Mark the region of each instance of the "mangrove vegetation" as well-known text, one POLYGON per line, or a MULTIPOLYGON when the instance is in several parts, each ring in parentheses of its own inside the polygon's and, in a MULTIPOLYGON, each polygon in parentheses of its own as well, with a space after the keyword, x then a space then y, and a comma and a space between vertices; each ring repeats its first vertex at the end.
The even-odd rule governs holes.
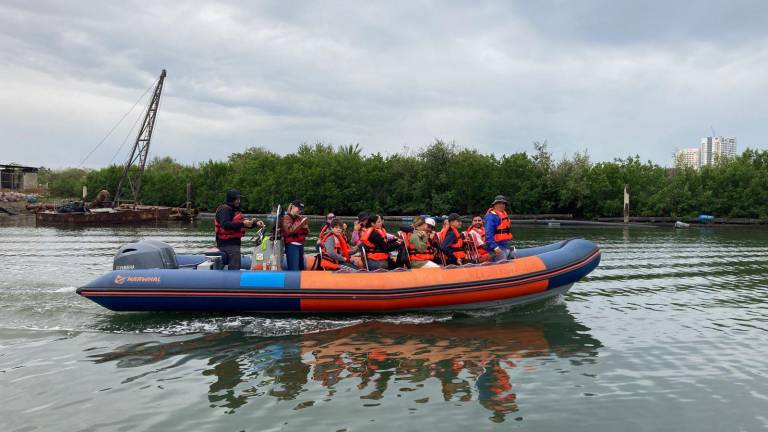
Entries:
MULTIPOLYGON (((143 180, 141 200, 144 204, 178 206, 186 201, 186 183, 192 183, 193 205, 203 210, 215 210, 229 188, 239 188, 245 196, 244 208, 252 212, 270 212, 275 205, 297 198, 304 200, 307 212, 319 214, 331 211, 350 216, 366 209, 387 214, 441 214, 456 212, 467 215, 485 211, 494 195, 503 194, 510 199, 512 214, 571 214, 576 218, 621 216, 623 209, 623 188, 626 183, 630 187, 632 215, 690 217, 702 213, 723 217, 768 218, 768 151, 747 149, 739 156, 699 170, 688 168, 666 168, 634 156, 607 162, 591 162, 586 152, 559 159, 554 158, 545 143, 535 143, 532 151, 500 155, 486 154, 439 140, 415 153, 364 154, 359 146, 301 145, 295 153, 281 155, 259 147, 232 154, 227 160, 211 160, 193 165, 180 164, 169 158, 156 158, 148 164, 143 180)), ((83 184, 93 193, 106 188, 113 196, 123 168, 113 165, 97 170, 42 170, 43 181, 47 181, 51 195, 78 197, 83 184)))

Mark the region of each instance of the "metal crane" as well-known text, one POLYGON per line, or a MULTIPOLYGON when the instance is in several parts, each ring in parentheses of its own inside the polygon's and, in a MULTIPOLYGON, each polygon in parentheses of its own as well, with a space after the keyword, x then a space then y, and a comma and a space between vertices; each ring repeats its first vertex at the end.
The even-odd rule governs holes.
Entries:
POLYGON ((153 130, 159 106, 160 98, 167 70, 163 69, 156 86, 150 103, 130 155, 127 161, 120 181, 115 194, 114 202, 118 205, 122 194, 123 186, 126 185, 130 190, 134 204, 138 203, 142 179, 145 167, 153 130))

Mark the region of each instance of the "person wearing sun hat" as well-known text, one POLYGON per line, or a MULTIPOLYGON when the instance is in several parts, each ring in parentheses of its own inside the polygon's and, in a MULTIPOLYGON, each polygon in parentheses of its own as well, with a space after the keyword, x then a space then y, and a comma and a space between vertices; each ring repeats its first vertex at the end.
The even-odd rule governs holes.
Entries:
POLYGON ((494 261, 502 261, 510 258, 510 251, 509 242, 513 238, 511 230, 511 223, 507 213, 508 201, 503 195, 497 195, 492 202, 492 207, 488 209, 484 218, 486 249, 491 255, 494 261))

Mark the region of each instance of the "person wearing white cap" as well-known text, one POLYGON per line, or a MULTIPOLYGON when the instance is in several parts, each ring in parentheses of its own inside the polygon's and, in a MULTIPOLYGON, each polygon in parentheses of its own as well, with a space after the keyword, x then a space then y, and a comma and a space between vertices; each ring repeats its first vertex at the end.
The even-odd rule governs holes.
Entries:
POLYGON ((485 231, 486 249, 493 257, 493 261, 502 261, 510 258, 510 251, 508 242, 513 238, 511 230, 511 223, 506 210, 507 210, 508 200, 502 195, 497 195, 494 200, 491 208, 488 209, 484 218, 485 231))
POLYGON ((435 262, 441 261, 444 259, 442 254, 440 251, 440 241, 435 231, 436 229, 436 223, 435 219, 431 217, 424 218, 425 224, 425 229, 427 233, 430 246, 434 248, 439 256, 440 257, 435 257, 435 262))

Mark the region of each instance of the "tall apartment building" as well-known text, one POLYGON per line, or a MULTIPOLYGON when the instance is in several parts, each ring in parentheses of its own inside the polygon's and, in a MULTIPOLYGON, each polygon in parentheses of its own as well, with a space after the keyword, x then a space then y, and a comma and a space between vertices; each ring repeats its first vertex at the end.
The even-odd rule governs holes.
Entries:
POLYGON ((678 149, 675 153, 675 165, 678 167, 690 167, 695 169, 699 169, 701 165, 701 148, 684 148, 682 149, 678 149))
POLYGON ((731 158, 736 156, 736 137, 725 137, 719 136, 717 137, 706 137, 701 140, 700 162, 700 166, 707 166, 715 163, 722 158, 731 158))

